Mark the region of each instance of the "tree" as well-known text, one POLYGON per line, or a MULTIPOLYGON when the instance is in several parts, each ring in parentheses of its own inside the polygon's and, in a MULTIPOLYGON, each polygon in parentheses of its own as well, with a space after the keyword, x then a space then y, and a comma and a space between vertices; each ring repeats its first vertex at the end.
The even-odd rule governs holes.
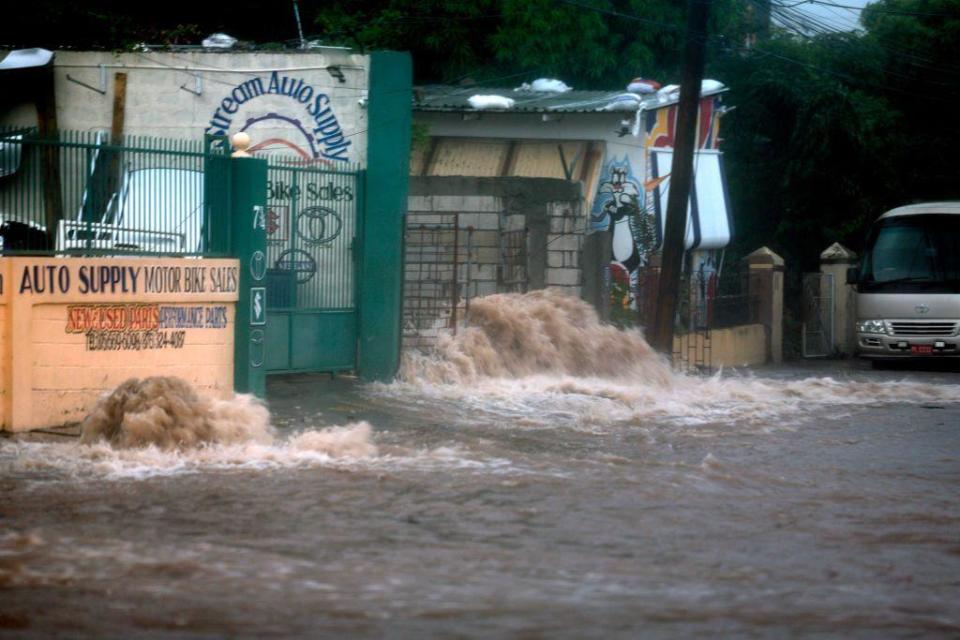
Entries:
POLYGON ((740 241, 745 249, 766 241, 808 270, 814 268, 820 250, 835 240, 859 247, 866 226, 886 208, 918 200, 956 197, 957 163, 947 150, 956 148, 960 131, 948 109, 957 98, 959 70, 951 55, 960 44, 960 1, 923 2, 924 11, 940 15, 916 15, 921 4, 912 0, 881 0, 864 12, 864 34, 828 34, 808 39, 781 31, 749 52, 737 51, 719 60, 714 69, 732 88, 728 101, 738 107, 724 122, 724 137, 740 241))

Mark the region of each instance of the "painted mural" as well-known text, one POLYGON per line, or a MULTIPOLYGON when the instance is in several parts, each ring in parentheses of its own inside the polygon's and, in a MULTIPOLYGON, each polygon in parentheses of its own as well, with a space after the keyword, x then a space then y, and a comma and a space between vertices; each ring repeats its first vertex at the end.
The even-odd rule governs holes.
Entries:
POLYGON ((654 219, 646 209, 646 199, 641 180, 636 175, 629 156, 625 155, 609 158, 603 169, 601 181, 591 214, 591 224, 594 229, 611 231, 613 251, 611 267, 612 281, 628 287, 635 282, 637 270, 647 262, 649 252, 656 242, 654 219))
MULTIPOLYGON (((607 157, 591 212, 591 229, 611 231, 613 248, 609 274, 611 290, 614 291, 615 305, 635 309, 640 273, 643 267, 648 265, 651 252, 660 245, 659 229, 653 210, 652 198, 647 197, 656 187, 669 178, 669 174, 656 177, 649 175, 650 165, 643 156, 651 148, 672 148, 674 144, 677 113, 677 104, 643 113, 643 146, 634 153, 611 154, 607 157)), ((712 96, 701 99, 699 115, 697 147, 703 149, 716 149, 719 143, 717 109, 719 98, 712 96)))
MULTIPOLYGON (((672 148, 674 144, 677 115, 677 104, 667 107, 649 111, 644 114, 645 145, 646 149, 655 148, 672 148)), ((702 99, 700 104, 699 115, 697 147, 701 149, 717 149, 719 144, 719 119, 716 115, 719 104, 719 97, 711 96, 702 99)))

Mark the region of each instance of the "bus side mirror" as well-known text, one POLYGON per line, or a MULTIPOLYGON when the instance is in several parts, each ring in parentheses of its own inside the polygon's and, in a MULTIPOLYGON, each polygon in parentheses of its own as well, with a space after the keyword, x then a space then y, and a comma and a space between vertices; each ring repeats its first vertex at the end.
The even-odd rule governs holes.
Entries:
POLYGON ((858 284, 859 280, 859 266, 849 267, 846 271, 846 284, 850 285, 854 285, 858 284))

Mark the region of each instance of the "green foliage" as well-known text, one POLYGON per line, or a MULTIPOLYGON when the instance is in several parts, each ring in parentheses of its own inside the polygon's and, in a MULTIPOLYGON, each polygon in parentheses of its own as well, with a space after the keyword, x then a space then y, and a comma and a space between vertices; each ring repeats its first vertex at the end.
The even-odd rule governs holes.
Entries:
POLYGON ((629 285, 621 282, 613 281, 610 286, 610 322, 620 328, 631 328, 637 325, 638 318, 637 310, 631 309, 630 303, 631 294, 629 285))
POLYGON ((411 126, 411 149, 421 149, 426 148, 430 139, 429 128, 423 123, 414 121, 411 126))
MULTIPOLYGON (((618 62, 612 54, 617 44, 613 41, 602 14, 550 0, 502 0, 503 16, 500 28, 490 37, 497 60, 507 68, 530 69, 551 77, 564 76, 570 84, 578 80, 595 81, 608 79, 618 62)), ((602 0, 583 0, 599 8, 606 8, 607 3, 602 0)))
MULTIPOLYGON (((721 132, 735 223, 735 243, 729 254, 740 255, 767 244, 804 271, 815 268, 820 250, 836 240, 859 250, 865 226, 886 208, 911 201, 958 198, 956 152, 960 142, 955 106, 960 98, 960 0, 876 0, 862 12, 863 32, 804 36, 776 29, 748 50, 743 44, 757 14, 757 0, 712 0, 708 48, 708 74, 731 87, 724 103, 736 108, 722 119, 721 132)), ((677 82, 685 40, 685 3, 678 0, 356 0, 346 3, 300 0, 301 15, 308 35, 330 45, 412 51, 417 83, 473 81, 488 85, 511 86, 536 77, 558 77, 577 89, 618 89, 636 75, 677 82)), ((151 5, 108 0, 95 0, 73 5, 51 0, 34 0, 0 23, 0 40, 15 46, 128 48, 139 42, 186 44, 218 30, 255 43, 296 44, 292 9, 287 3, 238 0, 227 13, 219 5, 169 0, 160 16, 151 5)), ((427 137, 423 131, 414 131, 415 145, 427 137)))
MULTIPOLYGON (((623 86, 635 76, 676 79, 680 65, 684 40, 684 4, 675 0, 482 0, 475 2, 460 0, 419 2, 412 0, 368 0, 324 6, 317 11, 316 26, 325 43, 352 46, 363 50, 381 48, 410 50, 414 56, 417 82, 448 82, 465 78, 485 82, 514 81, 518 77, 558 77, 578 89, 606 89, 623 86)), ((745 21, 742 0, 715 0, 717 10, 713 28, 733 39, 740 39, 745 21)))
POLYGON ((780 31, 751 51, 739 50, 714 60, 710 71, 732 87, 727 102, 738 108, 723 119, 722 133, 736 221, 738 247, 741 253, 766 243, 803 270, 815 269, 820 251, 835 240, 859 250, 866 226, 886 208, 918 200, 957 198, 957 164, 948 151, 960 142, 955 116, 946 108, 957 99, 958 68, 948 54, 960 47, 960 1, 930 3, 911 0, 880 0, 864 13, 865 34, 830 34, 806 39, 780 31), (891 13, 917 11, 958 15, 958 19, 938 18, 941 26, 922 25, 926 18, 891 13))
POLYGON ((373 0, 353 3, 331 3, 321 6, 316 14, 315 27, 320 31, 319 36, 325 44, 350 46, 362 50, 386 49, 411 51, 415 63, 415 78, 417 82, 448 82, 483 69, 494 57, 490 43, 491 27, 499 22, 499 4, 493 0, 373 0))

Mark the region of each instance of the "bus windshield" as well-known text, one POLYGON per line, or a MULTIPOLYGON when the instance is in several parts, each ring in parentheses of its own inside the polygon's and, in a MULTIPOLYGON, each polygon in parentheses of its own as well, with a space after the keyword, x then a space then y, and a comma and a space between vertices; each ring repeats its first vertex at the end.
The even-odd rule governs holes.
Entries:
POLYGON ((960 215, 938 214, 897 216, 881 219, 873 228, 868 237, 859 280, 860 290, 868 292, 932 292, 955 293, 960 292, 960 215))

